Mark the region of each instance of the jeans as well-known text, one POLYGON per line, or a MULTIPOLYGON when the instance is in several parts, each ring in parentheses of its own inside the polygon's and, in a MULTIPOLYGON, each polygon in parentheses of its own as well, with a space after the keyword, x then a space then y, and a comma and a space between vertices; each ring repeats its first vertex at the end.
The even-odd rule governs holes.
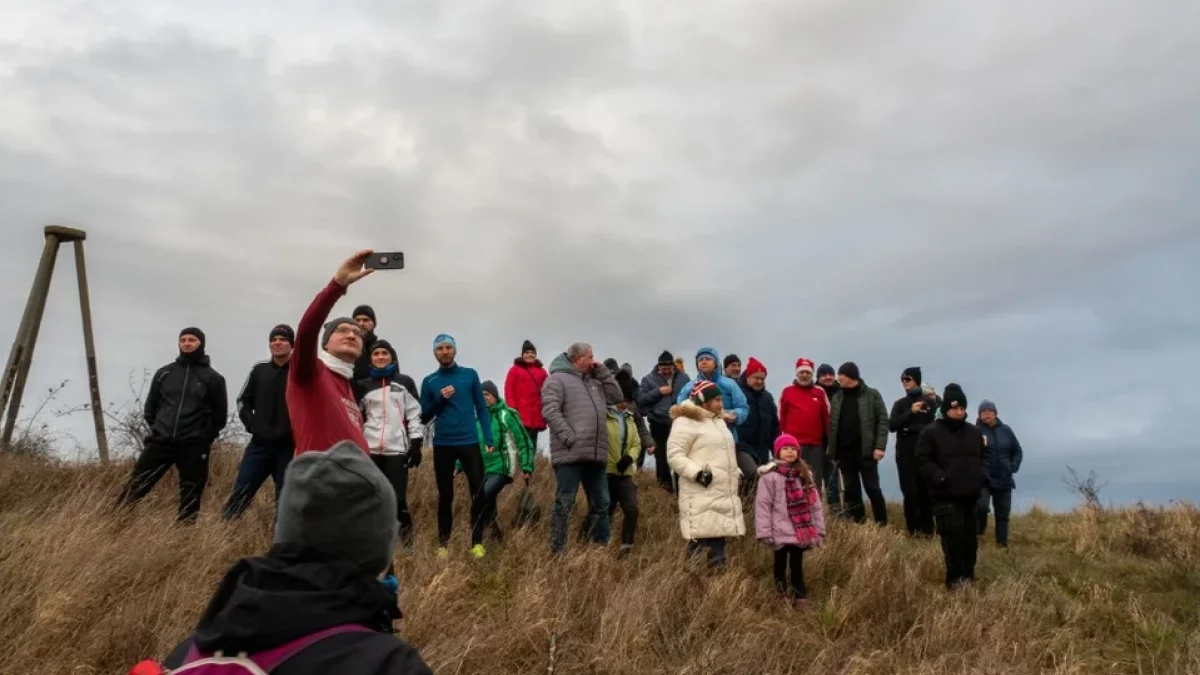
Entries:
POLYGON ((467 479, 471 498, 470 517, 472 529, 471 546, 482 544, 482 530, 476 526, 480 519, 483 504, 481 491, 483 478, 482 459, 480 447, 476 444, 459 446, 433 446, 435 477, 438 493, 438 525, 439 545, 444 548, 448 543, 452 532, 455 464, 460 461, 467 479))
POLYGON ((593 542, 606 546, 611 538, 609 508, 609 500, 606 462, 581 462, 561 465, 554 468, 556 480, 556 496, 550 526, 550 549, 552 553, 559 553, 565 548, 570 517, 579 486, 583 486, 589 508, 587 517, 593 542))
POLYGON ((977 505, 978 535, 986 533, 989 508, 989 498, 995 510, 996 530, 996 544, 1001 547, 1007 547, 1011 509, 1012 490, 994 488, 984 485, 977 505))
POLYGON ((639 516, 637 496, 637 486, 632 476, 621 476, 609 474, 607 479, 610 502, 609 513, 610 519, 619 507, 623 515, 620 544, 624 547, 632 546, 635 541, 639 516))
POLYGON ((715 568, 723 568, 727 565, 726 544, 726 539, 723 537, 719 538, 705 538, 690 540, 687 545, 687 553, 688 557, 693 557, 698 556, 707 551, 708 562, 710 567, 715 568))
POLYGON ((872 458, 866 458, 856 453, 841 456, 838 461, 844 482, 846 513, 860 523, 866 522, 866 515, 862 492, 864 489, 871 504, 874 520, 877 524, 886 525, 888 519, 885 499, 881 489, 877 461, 872 458))
POLYGON ((276 505, 283 486, 286 470, 294 453, 294 445, 290 443, 266 443, 252 440, 245 448, 232 491, 225 506, 223 519, 228 520, 241 517, 252 502, 258 490, 269 476, 274 482, 276 505))
POLYGON ((934 534, 933 511, 933 503, 926 480, 919 475, 915 456, 916 442, 915 436, 897 441, 896 460, 900 485, 903 496, 903 505, 907 530, 910 535, 922 534, 929 535, 934 534))
POLYGON ((650 420, 648 422, 651 434, 656 446, 655 460, 656 464, 656 477, 659 485, 669 492, 674 494, 675 486, 674 479, 669 465, 666 460, 667 441, 670 434, 671 424, 650 420))
POLYGON ((774 578, 776 587, 781 594, 786 594, 794 599, 806 598, 806 587, 803 574, 803 557, 806 550, 796 545, 785 545, 774 552, 774 578), (789 587, 787 576, 790 566, 791 582, 789 587))
POLYGON ((498 523, 497 514, 497 499, 504 488, 514 481, 511 477, 501 474, 489 474, 484 476, 482 490, 482 497, 483 505, 480 518, 475 526, 479 531, 478 535, 481 540, 485 531, 490 530, 494 538, 499 541, 503 539, 503 533, 498 523))
POLYGON ((407 455, 380 455, 372 454, 371 459, 388 481, 394 491, 397 502, 397 519, 399 526, 399 536, 402 546, 409 547, 413 545, 413 521, 407 503, 407 491, 409 468, 407 455))
POLYGON ((934 505, 934 516, 943 551, 946 568, 946 587, 950 588, 963 581, 974 581, 978 542, 976 538, 976 500, 937 501, 934 505))
POLYGON ((128 482, 118 499, 118 506, 135 503, 146 497, 171 467, 175 466, 179 475, 179 504, 177 518, 179 522, 195 523, 200 509, 202 497, 207 483, 209 470, 209 458, 211 447, 209 443, 178 445, 150 441, 145 444, 136 462, 128 482))

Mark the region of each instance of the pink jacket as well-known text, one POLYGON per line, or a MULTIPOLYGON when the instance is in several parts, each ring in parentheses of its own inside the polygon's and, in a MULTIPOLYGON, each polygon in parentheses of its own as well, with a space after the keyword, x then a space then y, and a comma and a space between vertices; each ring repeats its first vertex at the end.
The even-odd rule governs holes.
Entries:
POLYGON ((809 488, 808 495, 812 510, 813 521, 820 535, 820 540, 798 542, 795 528, 788 514, 785 487, 786 476, 775 470, 776 462, 771 462, 759 469, 755 510, 755 522, 756 538, 770 545, 776 550, 786 545, 795 545, 804 548, 810 548, 820 546, 826 534, 823 506, 820 495, 815 488, 809 488))

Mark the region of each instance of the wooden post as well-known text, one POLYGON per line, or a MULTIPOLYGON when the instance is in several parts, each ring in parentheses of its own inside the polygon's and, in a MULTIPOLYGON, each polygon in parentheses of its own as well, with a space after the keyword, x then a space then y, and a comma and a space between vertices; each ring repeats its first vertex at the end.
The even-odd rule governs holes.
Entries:
POLYGON ((48 296, 49 288, 60 244, 73 241, 74 248, 91 404, 100 460, 107 463, 109 459, 98 380, 98 376, 83 244, 87 234, 82 230, 58 226, 46 226, 44 230, 45 244, 18 331, 11 350, 0 388, 0 414, 7 410, 0 446, 9 446, 17 418, 48 296))

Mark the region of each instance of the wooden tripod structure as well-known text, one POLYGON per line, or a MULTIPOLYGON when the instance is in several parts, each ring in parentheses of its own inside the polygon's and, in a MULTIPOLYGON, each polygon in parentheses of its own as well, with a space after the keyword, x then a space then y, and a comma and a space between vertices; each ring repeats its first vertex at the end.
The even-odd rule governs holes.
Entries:
POLYGON ((0 447, 9 447, 17 418, 47 300, 50 285, 60 245, 72 242, 74 251, 92 411, 100 459, 107 464, 109 457, 100 394, 83 244, 86 237, 86 231, 60 226, 44 227, 45 243, 29 296, 9 356, 0 385, 0 414, 7 410, 0 447))

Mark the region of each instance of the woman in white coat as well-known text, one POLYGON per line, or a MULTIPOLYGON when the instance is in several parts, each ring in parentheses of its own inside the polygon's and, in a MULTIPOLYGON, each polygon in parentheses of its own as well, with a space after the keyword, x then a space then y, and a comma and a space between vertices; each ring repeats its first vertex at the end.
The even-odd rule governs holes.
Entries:
POLYGON ((723 567, 726 562, 726 537, 745 535, 746 527, 738 491, 740 473, 737 466, 735 441, 722 415, 723 407, 722 394, 718 386, 708 381, 699 381, 686 401, 671 408, 672 425, 666 448, 666 459, 673 472, 677 473, 681 533, 688 542, 687 550, 690 557, 707 548, 709 562, 712 567, 723 567))

